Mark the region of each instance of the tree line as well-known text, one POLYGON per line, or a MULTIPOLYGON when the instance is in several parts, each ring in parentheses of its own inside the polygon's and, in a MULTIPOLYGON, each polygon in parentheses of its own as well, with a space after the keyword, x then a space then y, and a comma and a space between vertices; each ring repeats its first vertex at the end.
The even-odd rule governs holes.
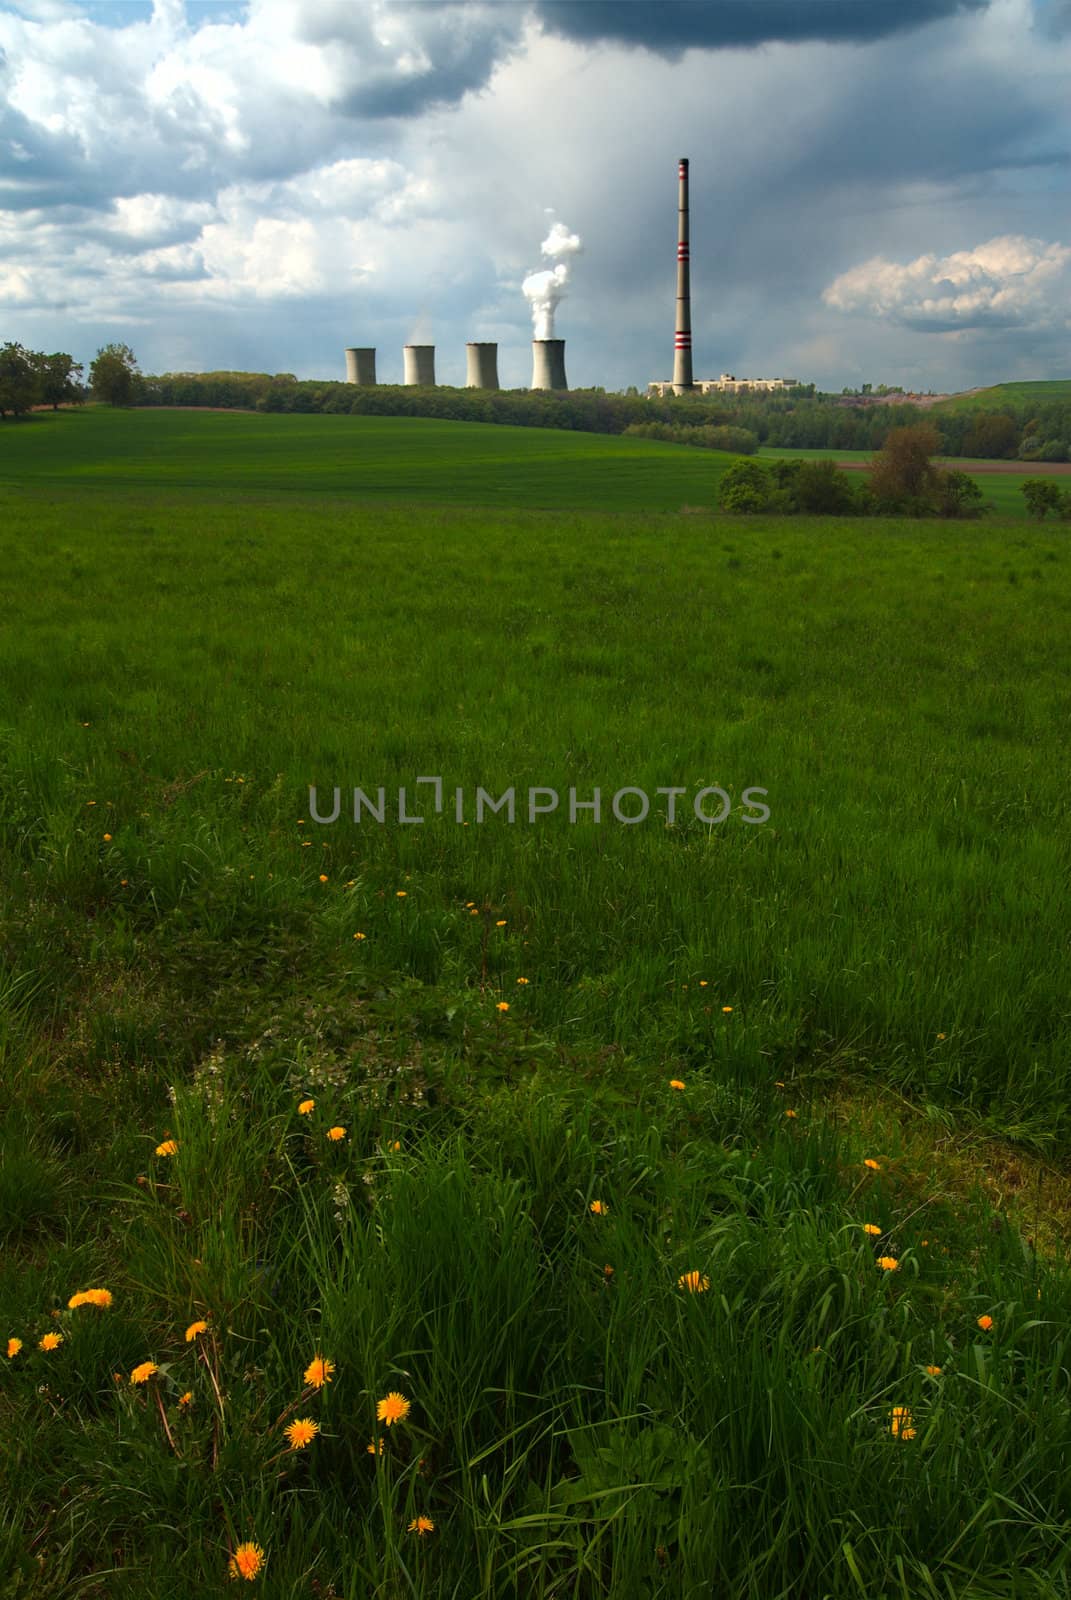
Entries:
POLYGON ((24 417, 37 406, 51 406, 55 411, 62 405, 85 403, 91 392, 99 399, 118 405, 132 405, 141 398, 143 380, 133 352, 127 345, 110 344, 99 349, 91 367, 88 387, 83 381, 84 369, 68 352, 45 353, 28 349, 15 341, 0 345, 0 419, 24 417))

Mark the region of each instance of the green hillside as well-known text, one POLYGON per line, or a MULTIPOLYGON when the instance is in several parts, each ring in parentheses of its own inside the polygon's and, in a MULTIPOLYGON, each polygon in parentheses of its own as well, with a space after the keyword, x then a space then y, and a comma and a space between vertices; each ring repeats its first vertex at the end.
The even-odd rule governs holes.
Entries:
POLYGON ((940 402, 931 409, 941 412, 968 410, 991 411, 1009 403, 1018 408, 1035 404, 1049 404, 1071 401, 1071 379, 1005 383, 980 390, 976 392, 953 396, 949 400, 940 402))

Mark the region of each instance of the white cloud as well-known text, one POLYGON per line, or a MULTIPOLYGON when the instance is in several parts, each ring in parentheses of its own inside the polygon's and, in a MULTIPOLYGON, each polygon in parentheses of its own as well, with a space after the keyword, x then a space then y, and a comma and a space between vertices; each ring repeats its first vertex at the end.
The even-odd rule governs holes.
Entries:
POLYGON ((837 311, 863 313, 918 329, 945 332, 990 326, 1015 326, 1036 329, 1060 323, 1067 303, 1069 246, 1016 235, 1002 235, 970 249, 939 257, 929 253, 904 264, 876 256, 836 278, 822 294, 823 303, 837 311))

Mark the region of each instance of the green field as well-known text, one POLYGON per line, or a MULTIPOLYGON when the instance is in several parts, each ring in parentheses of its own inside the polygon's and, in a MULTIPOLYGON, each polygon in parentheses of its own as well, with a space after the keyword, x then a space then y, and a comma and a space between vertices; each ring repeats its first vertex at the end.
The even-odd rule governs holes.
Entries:
POLYGON ((954 396, 947 401, 939 402, 934 410, 994 410, 1005 404, 1021 405, 1035 403, 1062 403, 1071 399, 1071 379, 1005 383, 980 390, 976 393, 954 396))
POLYGON ((413 420, 98 411, 0 429, 0 1067, 0 1281, 11 1352, 0 1376, 0 1593, 14 1600, 179 1600, 236 1593, 227 1560, 246 1541, 268 1556, 253 1593, 282 1597, 589 1600, 1066 1600, 1071 1594, 1071 1019, 1067 983, 1070 544, 1060 525, 712 516, 719 458, 650 442, 413 420), (352 821, 352 789, 384 786, 385 823, 352 821), (645 821, 616 821, 611 797, 633 786, 651 799, 645 821), (694 796, 717 784, 730 796, 724 822, 699 821, 694 796), (476 814, 477 787, 497 798, 514 786, 518 815, 476 814), (559 792, 558 811, 528 820, 529 788, 559 792), (769 820, 747 822, 746 788, 762 788, 769 820), (307 1418, 322 1430, 299 1449, 284 1430, 307 1418), (604 816, 566 814, 600 788, 604 816), (88 1288, 107 1288, 111 1305, 67 1304, 88 1288), (667 826, 664 786, 684 790, 667 826))

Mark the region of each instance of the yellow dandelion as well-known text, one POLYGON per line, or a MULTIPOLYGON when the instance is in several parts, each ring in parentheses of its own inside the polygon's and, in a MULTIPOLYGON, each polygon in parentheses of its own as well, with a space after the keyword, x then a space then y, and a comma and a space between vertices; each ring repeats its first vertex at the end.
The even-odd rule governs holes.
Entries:
POLYGON ((130 1380, 134 1384, 141 1384, 147 1382, 150 1377, 158 1371, 158 1365, 151 1361, 146 1361, 133 1369, 130 1380))
POLYGON ((775 1086, 782 1089, 785 1088, 785 1083, 779 1080, 775 1080, 775 1086))
POLYGON ((604 1275, 607 1278, 612 1277, 615 1269, 612 1265, 606 1264, 603 1269, 604 1275))
POLYGON ((880 1236, 883 1231, 878 1225, 867 1223, 862 1225, 864 1233, 874 1237, 880 1236))
POLYGON ((506 919, 501 919, 496 921, 496 926, 501 927, 506 925, 506 919))
POLYGON ((63 1335, 51 1332, 42 1336, 38 1343, 38 1347, 43 1351, 51 1351, 58 1347, 63 1341, 63 1335))
POLYGON ((884 1256, 877 1259, 877 1265, 885 1271, 894 1271, 899 1269, 900 1264, 897 1258, 889 1256, 884 1256))
POLYGON ((298 1106, 298 1113, 302 1115, 308 1115, 315 1109, 315 1099, 308 1098, 301 1101, 298 1106))
POLYGON ((731 1014, 734 1008, 730 1006, 723 1006, 722 1009, 723 1014, 731 1014))
POLYGON ((798 1114, 795 1110, 789 1109, 785 1112, 786 1117, 791 1118, 797 1118, 798 1114))
POLYGON ((708 981, 706 980, 700 980, 699 987, 708 987, 708 981))
POLYGON ((866 1158, 862 1164, 869 1169, 875 1171, 880 1171, 881 1169, 880 1164, 872 1158, 866 1158))
POLYGON ((113 836, 109 833, 104 833, 103 838, 104 842, 111 842, 113 836))
POLYGON ((525 977, 518 977, 516 981, 518 985, 529 985, 529 980, 525 977))
POLYGON ((197 1320, 190 1324, 185 1333, 185 1342, 191 1342, 199 1335, 208 1331, 208 1323, 203 1320, 197 1320))
POLYGON ((377 1447, 377 1442, 374 1438, 366 1448, 368 1453, 375 1455, 382 1455, 384 1451, 384 1441, 381 1437, 378 1441, 378 1450, 377 1447))
POLYGON ((501 1001, 497 1003, 496 1009, 500 1012, 508 1011, 510 1007, 508 1002, 501 1001))
POLYGON ((231 1578, 242 1578, 252 1582, 262 1570, 266 1560, 265 1552, 260 1546, 252 1542, 240 1543, 229 1561, 229 1574, 231 1578))
POLYGON ((929 1239, 921 1239, 920 1242, 920 1247, 927 1247, 929 1243, 929 1239))
POLYGON ((697 1271, 690 1271, 678 1277, 678 1287, 692 1293, 699 1293, 707 1291, 710 1286, 710 1280, 708 1276, 701 1274, 697 1271))
POLYGON ((112 1305, 113 1298, 111 1292, 104 1288, 95 1288, 75 1293, 68 1301, 68 1309, 74 1309, 87 1304, 106 1309, 112 1305))
POLYGON ((346 1131, 344 1127, 340 1126, 334 1126, 327 1131, 327 1138, 333 1142, 338 1142, 346 1137, 346 1131))
POLYGON ((377 1418, 389 1426, 396 1422, 405 1420, 408 1415, 411 1403, 400 1392, 392 1391, 383 1399, 377 1402, 377 1418))
POLYGON ((366 935, 362 932, 355 932, 353 936, 355 939, 361 941, 366 939, 366 935))
POLYGON ((401 1150, 401 1140, 395 1140, 391 1145, 391 1150, 396 1152, 401 1150))
POLYGON ((600 1200, 595 1200, 591 1202, 589 1209, 594 1215, 604 1215, 608 1213, 609 1208, 605 1203, 600 1200))
POLYGON ((396 897, 401 898, 407 897, 407 891, 396 891, 396 897))
POLYGON ((320 1430, 319 1424, 311 1419, 297 1419, 284 1430, 292 1449, 297 1450, 305 1447, 313 1440, 320 1430))
POLYGON ((188 1391, 179 1397, 178 1404, 180 1408, 185 1408, 189 1406, 192 1401, 193 1397, 192 1391, 188 1391))
POLYGON ((16 1337, 11 1337, 7 1343, 7 1357, 10 1359, 17 1355, 23 1347, 23 1342, 16 1337))
POLYGON ((932 1377, 942 1374, 942 1367, 938 1365, 927 1365, 925 1368, 926 1373, 932 1377))
POLYGON ((304 1373, 304 1382, 318 1388, 331 1381, 335 1366, 333 1362, 317 1354, 304 1373))
POLYGON ((977 1326, 984 1331, 989 1331, 993 1326, 993 1318, 988 1315, 982 1315, 977 1320, 977 1326))
POLYGON ((408 1526, 408 1531, 412 1532, 416 1532, 419 1536, 423 1536, 434 1530, 434 1524, 432 1520, 425 1516, 421 1515, 413 1519, 408 1526))
POLYGON ((685 1084, 683 1080, 677 1079, 671 1079, 668 1086, 675 1090, 680 1091, 685 1090, 685 1084))
POLYGON ((892 1412, 890 1424, 892 1435, 905 1439, 910 1439, 916 1437, 916 1431, 912 1424, 913 1419, 910 1410, 905 1407, 895 1407, 892 1412))
POLYGON ((941 1032, 936 1035, 938 1040, 945 1040, 947 1036, 945 1033, 941 1032))
POLYGON ((178 1146, 177 1141, 169 1138, 156 1147, 155 1153, 157 1156, 168 1157, 176 1153, 178 1146))
POLYGON ((328 875, 320 874, 319 877, 319 881, 322 883, 328 883, 328 875))

